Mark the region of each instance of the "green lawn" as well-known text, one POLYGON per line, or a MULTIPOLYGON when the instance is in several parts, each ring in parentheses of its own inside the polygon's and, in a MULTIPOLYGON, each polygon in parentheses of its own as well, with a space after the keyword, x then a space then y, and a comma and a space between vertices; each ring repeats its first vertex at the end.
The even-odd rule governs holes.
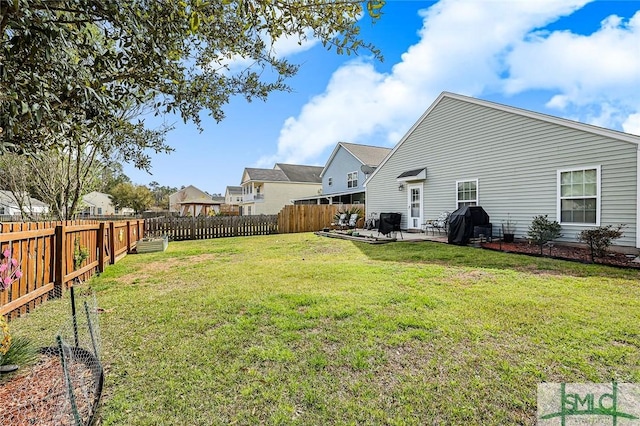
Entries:
MULTIPOLYGON (((539 382, 640 382, 640 276, 639 272, 425 242, 370 245, 320 237, 310 233, 170 243, 166 252, 128 256, 89 283, 105 313, 99 316, 106 378, 100 417, 105 425, 156 425, 297 424, 302 425, 363 424, 534 424, 536 413, 536 387, 539 382)), ((53 300, 12 325, 16 334, 29 335, 43 345, 65 304, 53 300)))

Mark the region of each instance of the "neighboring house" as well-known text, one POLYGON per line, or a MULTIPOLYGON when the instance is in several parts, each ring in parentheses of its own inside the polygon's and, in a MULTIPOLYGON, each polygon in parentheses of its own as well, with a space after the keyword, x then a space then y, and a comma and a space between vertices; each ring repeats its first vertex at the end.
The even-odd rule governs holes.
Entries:
POLYGON ((225 204, 232 206, 240 206, 243 200, 242 193, 242 186, 227 186, 225 194, 225 204))
POLYGON ((334 149, 321 173, 322 183, 322 194, 318 195, 314 194, 295 200, 295 204, 359 204, 365 202, 365 192, 364 183, 367 178, 392 150, 388 148, 339 142, 334 149))
MULTIPOLYGON (((20 204, 17 200, 12 191, 4 190, 0 190, 0 215, 21 215, 21 211, 20 204)), ((21 199, 22 208, 24 212, 33 215, 45 214, 49 212, 49 207, 43 202, 34 198, 29 197, 27 194, 22 194, 21 199)))
POLYGON ((81 203, 81 214, 90 216, 113 215, 117 212, 113 204, 109 194, 93 191, 83 196, 81 203))
POLYGON ((212 196, 192 185, 190 185, 170 195, 169 200, 169 211, 177 213, 181 216, 206 216, 220 211, 220 205, 224 203, 224 198, 220 197, 212 198, 212 196))
POLYGON ((236 215, 240 214, 241 208, 242 198, 242 187, 238 186, 227 186, 226 189, 224 199, 224 203, 221 207, 221 213, 227 215, 236 215))
POLYGON ((434 219, 443 211, 451 212, 464 205, 480 205, 487 212, 493 225, 494 235, 499 235, 502 223, 509 219, 516 222, 516 237, 524 237, 534 216, 545 215, 561 224, 563 236, 560 241, 575 242, 579 231, 599 226, 625 224, 624 235, 616 244, 640 248, 638 195, 640 186, 639 163, 640 137, 543 114, 450 93, 443 92, 399 142, 366 182, 366 212, 402 212, 402 229, 419 230, 426 219, 434 219))
POLYGON ((241 183, 243 192, 242 215, 277 214, 286 205, 291 205, 293 200, 311 193, 319 194, 322 190, 320 174, 323 168, 317 166, 297 165, 277 163, 273 169, 245 168, 241 183))

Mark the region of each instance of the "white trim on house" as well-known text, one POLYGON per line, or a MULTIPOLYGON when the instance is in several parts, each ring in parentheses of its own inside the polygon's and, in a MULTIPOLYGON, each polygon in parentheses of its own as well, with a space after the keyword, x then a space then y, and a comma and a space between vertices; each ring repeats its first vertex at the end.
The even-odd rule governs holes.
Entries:
POLYGON ((479 178, 470 178, 466 179, 456 180, 455 187, 455 203, 456 209, 461 208, 460 203, 464 203, 467 205, 466 203, 474 202, 476 206, 480 205, 479 198, 480 200, 479 193, 479 178), (458 187, 460 183, 464 183, 467 182, 475 182, 475 189, 476 195, 475 199, 471 200, 462 200, 458 199, 458 187))
MULTIPOLYGON (((601 218, 601 200, 602 196, 601 191, 601 165, 590 165, 592 166, 574 167, 556 170, 557 187, 556 216, 559 223, 563 226, 578 226, 582 227, 589 226, 600 226, 601 218), (563 222, 561 214, 561 174, 567 172, 587 170, 592 170, 595 169, 597 174, 596 181, 596 219, 595 223, 563 222)), ((577 198, 591 198, 585 196, 577 198)))
MULTIPOLYGON (((443 91, 422 115, 405 134, 392 150, 369 176, 364 183, 363 186, 376 175, 379 171, 393 156, 399 148, 413 133, 422 123, 435 107, 446 97, 515 114, 533 119, 555 124, 627 142, 640 146, 640 137, 633 135, 609 129, 599 127, 531 111, 483 100, 443 91)), ((640 190, 640 180, 638 183, 640 190)))
POLYGON ((637 164, 636 171, 637 171, 636 176, 637 181, 636 184, 636 241, 636 248, 640 248, 640 145, 638 145, 638 149, 636 153, 636 160, 637 164))

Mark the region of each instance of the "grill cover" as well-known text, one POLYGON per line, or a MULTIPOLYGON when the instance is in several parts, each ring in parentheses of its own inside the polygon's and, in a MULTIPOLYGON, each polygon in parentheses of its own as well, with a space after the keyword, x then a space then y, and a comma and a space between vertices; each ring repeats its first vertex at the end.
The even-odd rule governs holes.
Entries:
POLYGON ((384 235, 387 235, 392 232, 396 232, 400 231, 401 215, 400 213, 380 213, 378 228, 378 232, 384 235))
POLYGON ((473 236, 474 226, 490 226, 489 216, 481 206, 463 206, 452 213, 449 217, 448 242, 452 244, 462 245, 466 245, 473 236))

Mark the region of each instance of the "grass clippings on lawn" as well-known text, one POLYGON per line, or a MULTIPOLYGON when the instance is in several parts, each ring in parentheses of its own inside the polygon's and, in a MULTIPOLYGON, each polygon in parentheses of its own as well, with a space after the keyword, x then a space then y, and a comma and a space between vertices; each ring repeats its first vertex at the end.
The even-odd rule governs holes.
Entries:
MULTIPOLYGON (((106 377, 101 420, 104 425, 333 424, 534 424, 536 420, 536 387, 539 382, 640 382, 640 288, 638 272, 426 242, 373 245, 319 237, 310 233, 171 243, 165 252, 128 256, 89 283, 105 313, 99 317, 106 377)), ((12 324, 17 333, 39 336, 66 305, 64 301, 52 301, 12 324)))

